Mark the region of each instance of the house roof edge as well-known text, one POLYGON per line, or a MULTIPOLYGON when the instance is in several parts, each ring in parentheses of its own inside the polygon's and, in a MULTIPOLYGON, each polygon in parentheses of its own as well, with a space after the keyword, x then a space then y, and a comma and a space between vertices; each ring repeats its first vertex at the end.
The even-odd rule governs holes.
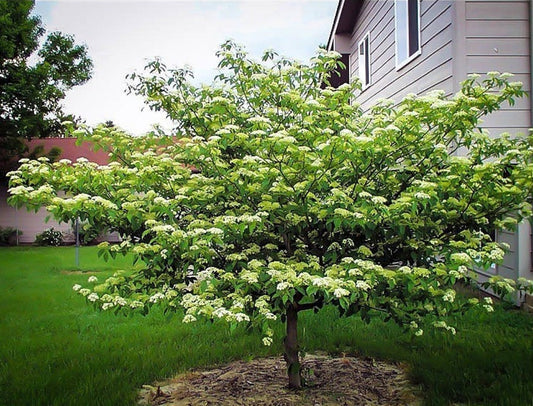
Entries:
POLYGON ((327 47, 328 50, 333 50, 333 42, 336 34, 351 33, 356 25, 359 12, 363 4, 364 0, 339 0, 337 7, 333 24, 328 38, 327 47))

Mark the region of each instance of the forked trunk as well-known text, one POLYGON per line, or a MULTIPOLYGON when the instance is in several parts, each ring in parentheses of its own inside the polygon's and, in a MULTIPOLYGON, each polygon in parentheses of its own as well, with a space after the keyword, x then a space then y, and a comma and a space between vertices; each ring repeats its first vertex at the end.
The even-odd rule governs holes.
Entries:
POLYGON ((301 370, 299 359, 298 341, 297 330, 298 312, 295 305, 289 305, 286 314, 286 336, 284 342, 284 355, 287 366, 289 382, 289 388, 293 388, 298 389, 302 387, 301 370))

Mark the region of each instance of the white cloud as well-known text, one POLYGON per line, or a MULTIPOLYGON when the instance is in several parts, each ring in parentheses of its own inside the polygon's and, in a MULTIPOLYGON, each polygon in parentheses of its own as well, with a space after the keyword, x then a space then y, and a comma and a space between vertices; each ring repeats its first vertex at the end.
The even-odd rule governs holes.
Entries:
POLYGON ((86 84, 70 91, 65 101, 66 110, 86 118, 89 124, 110 120, 134 134, 147 131, 152 123, 162 122, 164 116, 147 111, 140 113, 143 104, 141 99, 125 94, 125 75, 142 68, 148 59, 158 56, 169 66, 191 65, 198 79, 209 82, 216 72, 217 61, 214 53, 223 41, 230 38, 246 46, 252 54, 259 55, 264 49, 272 48, 284 55, 304 60, 310 57, 319 44, 326 42, 333 19, 336 0, 312 1, 262 1, 258 0, 238 1, 116 1, 95 0, 87 1, 65 0, 52 3, 37 1, 36 13, 42 10, 44 24, 49 31, 58 30, 75 35, 77 41, 87 44, 95 66, 93 78, 86 84))

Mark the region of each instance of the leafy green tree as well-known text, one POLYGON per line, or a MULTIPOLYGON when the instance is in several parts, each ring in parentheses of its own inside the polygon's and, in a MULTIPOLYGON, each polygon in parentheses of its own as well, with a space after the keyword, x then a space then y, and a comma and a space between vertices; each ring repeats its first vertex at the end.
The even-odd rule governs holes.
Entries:
POLYGON ((76 44, 72 36, 56 32, 49 34, 41 46, 39 42, 45 31, 38 16, 30 15, 34 4, 34 0, 0 0, 0 146, 8 156, 23 149, 21 138, 30 138, 62 135, 62 121, 64 116, 60 102, 65 96, 66 90, 84 83, 91 78, 92 62, 88 56, 86 46, 76 44))
MULTIPOLYGON (((218 52, 221 72, 212 86, 195 86, 187 79, 193 74, 185 69, 167 69, 159 59, 149 63, 146 75, 132 74, 131 91, 145 96, 152 108, 165 111, 177 125, 173 137, 130 137, 116 129, 100 126, 93 131, 77 130, 80 139, 88 139, 109 151, 114 162, 102 167, 82 159, 75 162, 23 161, 18 171, 11 173, 11 204, 35 209, 45 204, 55 217, 64 221, 75 218, 137 237, 117 245, 101 244, 103 256, 131 253, 146 266, 132 273, 119 272, 103 282, 89 281, 89 287, 73 287, 101 310, 147 312, 155 303, 184 312, 183 322, 194 322, 197 318, 224 319, 232 326, 243 322, 261 329, 265 346, 273 342, 274 322, 286 322, 284 345, 290 387, 301 388, 297 321, 300 312, 335 305, 344 316, 358 315, 366 321, 375 316, 393 320, 420 336, 427 327, 456 331, 446 323, 448 315, 479 303, 476 299, 456 301, 455 282, 472 279, 472 270, 502 261, 504 249, 487 234, 495 227, 513 228, 531 210, 533 138, 492 137, 478 129, 481 117, 523 94, 520 84, 506 81, 505 76, 491 72, 485 80, 468 79, 458 94, 448 99, 441 92, 409 97, 397 104, 387 101, 380 102, 364 113, 352 96, 359 84, 320 88, 339 64, 338 54, 322 50, 306 65, 266 52, 263 64, 255 61, 240 47, 228 41, 218 52)), ((493 278, 489 284, 500 294, 532 287, 529 282, 493 278)), ((489 300, 480 304, 492 310, 489 300)))

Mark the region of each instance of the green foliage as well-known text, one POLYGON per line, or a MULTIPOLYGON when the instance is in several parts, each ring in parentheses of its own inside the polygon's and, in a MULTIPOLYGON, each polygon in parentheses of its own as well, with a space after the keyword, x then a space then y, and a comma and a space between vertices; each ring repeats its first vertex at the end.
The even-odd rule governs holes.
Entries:
MULTIPOLYGON (((365 113, 353 99, 359 83, 345 84, 337 89, 322 86, 339 64, 338 54, 322 50, 306 65, 266 52, 262 64, 251 59, 242 48, 228 41, 218 52, 221 72, 212 86, 195 86, 187 80, 193 75, 188 69, 169 69, 158 59, 147 65, 147 75, 131 74, 130 91, 144 96, 151 108, 164 111, 176 124, 173 138, 152 134, 140 138, 130 137, 114 128, 78 129, 75 134, 109 151, 114 162, 102 167, 82 159, 75 162, 22 161, 19 170, 11 173, 11 204, 34 209, 44 205, 60 220, 80 219, 122 233, 127 238, 119 245, 101 244, 103 257, 131 253, 147 266, 133 274, 117 274, 107 281, 76 289, 99 309, 145 313, 157 302, 170 310, 185 309, 184 322, 193 322, 199 318, 222 319, 234 326, 244 321, 261 330, 264 344, 271 345, 275 322, 291 308, 296 310, 319 309, 330 303, 347 316, 357 314, 368 323, 377 311, 420 336, 426 327, 455 332, 445 317, 478 304, 477 299, 455 302, 454 283, 471 280, 474 267, 486 267, 503 259, 504 248, 490 239, 489 232, 498 227, 511 228, 531 213, 533 138, 493 137, 478 129, 483 116, 524 94, 519 83, 509 82, 506 74, 490 73, 486 79, 468 78, 459 93, 449 99, 441 92, 409 97, 400 102, 381 101, 365 113)), ((493 280, 505 289, 532 288, 528 281, 493 280)), ((481 303, 489 311, 493 309, 490 302, 481 303)))
MULTIPOLYGON (((79 240, 81 245, 91 245, 96 244, 96 240, 105 233, 106 230, 101 228, 97 226, 94 226, 88 223, 79 223, 78 228, 79 240)), ((76 221, 72 221, 71 225, 75 234, 76 226, 76 221)))
POLYGON ((37 234, 35 240, 35 244, 42 246, 60 246, 63 241, 63 232, 56 230, 52 227, 43 231, 42 233, 37 234))
POLYGON ((76 44, 72 36, 58 32, 54 32, 47 36, 41 46, 40 41, 45 31, 39 18, 30 14, 34 4, 34 0, 0 0, 0 31, 2 35, 0 39, 0 86, 2 90, 0 94, 0 148, 14 152, 21 148, 14 147, 13 143, 20 145, 20 138, 56 136, 62 133, 63 129, 61 122, 63 114, 60 102, 64 98, 66 90, 84 83, 91 78, 92 62, 88 56, 86 46, 76 44), (37 57, 35 63, 29 62, 32 55, 37 57))
POLYGON ((13 245, 16 243, 16 235, 22 235, 22 232, 14 228, 10 227, 0 227, 0 246, 13 245))
POLYGON ((56 161, 58 159, 62 152, 61 148, 57 147, 52 147, 48 153, 46 155, 45 152, 44 145, 40 144, 41 145, 36 145, 33 149, 28 151, 27 156, 27 158, 32 159, 37 159, 40 157, 45 156, 52 162, 56 161))
POLYGON ((58 160, 62 153, 62 149, 58 147, 53 147, 47 152, 46 152, 43 144, 39 144, 31 149, 18 138, 12 138, 8 140, 4 139, 5 142, 11 146, 6 149, 2 149, 0 146, 0 160, 4 160, 0 165, 0 183, 7 186, 8 179, 6 178, 6 174, 14 170, 18 167, 18 159, 24 157, 30 159, 37 159, 41 157, 45 157, 51 161, 49 162, 54 162, 58 160))

